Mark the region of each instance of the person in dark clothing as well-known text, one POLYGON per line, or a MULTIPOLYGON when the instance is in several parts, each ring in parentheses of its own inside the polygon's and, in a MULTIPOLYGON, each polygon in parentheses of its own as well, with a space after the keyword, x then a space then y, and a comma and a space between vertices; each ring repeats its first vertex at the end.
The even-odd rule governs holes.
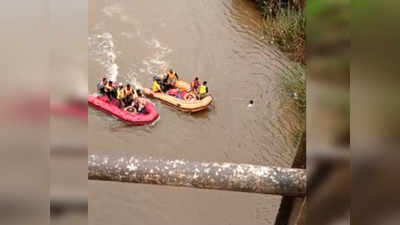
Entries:
POLYGON ((137 94, 138 95, 136 99, 136 103, 138 108, 137 109, 138 112, 144 114, 146 114, 147 113, 146 108, 146 100, 144 99, 142 94, 141 91, 138 91, 137 94))
POLYGON ((104 87, 104 91, 106 96, 108 97, 109 101, 110 101, 114 98, 117 96, 113 97, 114 96, 113 91, 114 91, 113 82, 110 80, 104 87))
POLYGON ((124 101, 125 105, 131 105, 134 98, 134 93, 135 95, 134 89, 130 86, 132 85, 128 84, 127 85, 125 89, 125 96, 126 94, 124 101))
POLYGON ((192 91, 196 94, 197 94, 200 84, 199 79, 200 78, 196 77, 195 78, 191 83, 191 91, 192 91))
POLYGON ((165 92, 172 88, 174 88, 175 84, 176 81, 179 80, 179 76, 178 75, 174 70, 170 69, 168 73, 164 76, 163 85, 165 87, 163 91, 165 92))
POLYGON ((102 96, 103 94, 104 96, 105 92, 104 88, 107 83, 107 78, 103 78, 97 85, 98 94, 99 92, 102 96))
POLYGON ((165 75, 161 83, 161 86, 162 92, 167 92, 170 88, 168 84, 168 75, 165 75))
POLYGON ((136 113, 137 112, 137 108, 135 104, 135 102, 132 102, 129 106, 125 107, 125 111, 131 112, 132 113, 136 113))
POLYGON ((128 93, 125 97, 124 102, 125 105, 131 105, 133 100, 133 94, 132 93, 128 93))

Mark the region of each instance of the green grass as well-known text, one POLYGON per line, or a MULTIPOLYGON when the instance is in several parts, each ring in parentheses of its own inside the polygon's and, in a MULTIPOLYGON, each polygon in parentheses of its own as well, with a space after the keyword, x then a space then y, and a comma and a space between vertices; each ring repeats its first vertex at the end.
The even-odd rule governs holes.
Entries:
POLYGON ((259 8, 266 14, 276 15, 276 12, 280 10, 282 8, 292 8, 298 10, 303 10, 305 7, 305 0, 253 0, 258 7, 259 8))
POLYGON ((305 32, 305 28, 306 20, 303 11, 290 8, 286 9, 282 8, 273 16, 269 15, 265 15, 262 27, 262 31, 265 39, 271 43, 275 44, 284 52, 288 55, 290 59, 300 63, 305 64, 305 45, 306 41, 305 32))
POLYGON ((299 144, 301 140, 302 136, 304 132, 304 130, 300 129, 296 129, 296 130, 292 132, 293 139, 293 143, 296 148, 299 144))
POLYGON ((297 98, 295 98, 295 102, 304 119, 305 119, 306 107, 306 81, 305 70, 303 66, 298 65, 298 66, 293 69, 294 70, 289 71, 282 76, 282 81, 283 87, 286 93, 286 94, 290 95, 291 93, 295 93, 297 94, 297 98))
POLYGON ((305 0, 253 0, 264 16, 262 27, 262 32, 265 40, 275 44, 293 60, 300 63, 305 64, 305 29, 306 19, 304 11, 305 7, 305 0))

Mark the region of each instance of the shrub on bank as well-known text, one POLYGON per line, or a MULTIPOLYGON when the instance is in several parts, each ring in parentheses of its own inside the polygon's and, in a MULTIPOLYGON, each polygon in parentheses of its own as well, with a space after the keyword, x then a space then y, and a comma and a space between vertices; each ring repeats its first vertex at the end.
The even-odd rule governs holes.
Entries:
POLYGON ((292 60, 305 64, 305 25, 306 21, 304 12, 305 0, 253 0, 263 13, 264 19, 262 29, 265 38, 271 43, 277 44, 280 49, 289 55, 292 60))
POLYGON ((301 113, 305 118, 306 104, 306 86, 305 71, 304 67, 305 63, 305 28, 306 20, 304 12, 305 0, 253 0, 262 11, 264 16, 262 31, 265 39, 275 44, 293 60, 300 63, 294 70, 283 75, 283 86, 287 94, 293 97, 301 113))
POLYGON ((301 11, 304 9, 305 5, 305 0, 253 0, 256 4, 263 12, 264 14, 268 14, 273 16, 277 15, 282 8, 291 8, 296 10, 301 11))
POLYGON ((299 11, 292 9, 280 9, 276 16, 265 16, 262 28, 263 30, 264 37, 272 43, 277 44, 280 49, 284 52, 288 54, 289 58, 304 65, 305 63, 305 17, 303 11, 299 11))

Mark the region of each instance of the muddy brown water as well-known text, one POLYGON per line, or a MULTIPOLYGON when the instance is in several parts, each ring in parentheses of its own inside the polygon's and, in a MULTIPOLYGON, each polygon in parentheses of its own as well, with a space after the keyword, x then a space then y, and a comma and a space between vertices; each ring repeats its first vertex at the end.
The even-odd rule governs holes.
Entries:
MULTIPOLYGON (((150 87, 153 76, 163 68, 173 67, 182 79, 190 81, 195 75, 208 82, 210 92, 216 100, 208 111, 192 114, 183 113, 152 99, 160 113, 160 119, 153 125, 138 127, 129 126, 118 120, 93 108, 89 108, 89 152, 121 152, 174 159, 178 158, 206 161, 223 161, 280 166, 289 166, 295 154, 291 133, 299 127, 299 116, 290 100, 283 95, 280 78, 293 66, 281 52, 263 41, 260 32, 261 15, 249 1, 232 0, 214 1, 121 1, 89 0, 89 35, 88 39, 89 63, 89 93, 95 93, 96 83, 104 76, 123 83, 127 82, 143 87, 150 87), (247 104, 253 98, 255 106, 248 109, 247 104)), ((276 196, 143 185, 90 181, 89 186, 89 223, 101 225, 116 224, 272 224, 279 205, 280 197, 276 196)))

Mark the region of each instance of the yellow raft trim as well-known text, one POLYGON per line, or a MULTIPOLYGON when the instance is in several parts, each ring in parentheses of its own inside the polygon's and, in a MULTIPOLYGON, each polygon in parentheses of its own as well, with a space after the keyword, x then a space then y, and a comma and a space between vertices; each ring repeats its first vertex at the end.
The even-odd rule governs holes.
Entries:
MULTIPOLYGON (((213 99, 212 96, 207 96, 200 100, 190 101, 186 101, 164 93, 160 93, 160 92, 155 93, 151 90, 147 88, 143 88, 144 94, 145 94, 149 96, 160 100, 169 104, 173 106, 179 110, 185 112, 197 112, 208 108, 208 106, 212 103, 213 99)), ((175 84, 175 87, 179 88, 182 90, 189 90, 191 85, 183 81, 178 80, 175 84)))

